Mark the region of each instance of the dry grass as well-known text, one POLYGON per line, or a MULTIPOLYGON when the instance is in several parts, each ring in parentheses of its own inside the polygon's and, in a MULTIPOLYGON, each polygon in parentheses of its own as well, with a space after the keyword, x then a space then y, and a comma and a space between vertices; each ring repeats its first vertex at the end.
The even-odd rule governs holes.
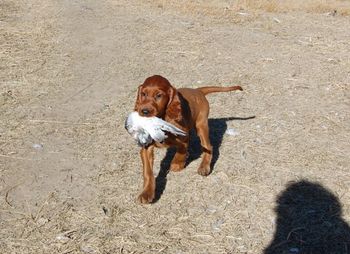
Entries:
POLYGON ((40 96, 47 93, 51 86, 45 86, 43 85, 51 82, 49 77, 44 75, 45 71, 52 67, 49 63, 53 59, 60 60, 55 56, 59 55, 52 40, 57 28, 52 24, 54 17, 50 17, 47 13, 43 13, 41 18, 29 19, 26 15, 25 9, 31 9, 38 13, 42 10, 52 8, 52 4, 46 2, 40 5, 35 2, 17 1, 11 1, 7 0, 0 3, 0 94, 0 106, 4 105, 4 101, 10 102, 14 104, 20 101, 23 103, 26 100, 35 100, 40 96), (30 84, 37 83, 37 87, 33 90, 30 84))
POLYGON ((246 9, 261 10, 271 12, 282 12, 299 11, 313 13, 321 13, 334 12, 335 9, 339 15, 350 15, 350 0, 286 0, 288 1, 280 0, 238 0, 231 6, 235 9, 246 9))
POLYGON ((173 8, 188 13, 197 14, 199 13, 209 15, 215 15, 226 16, 235 15, 238 13, 236 12, 243 13, 247 11, 254 12, 259 11, 275 12, 294 12, 323 13, 338 14, 346 16, 350 14, 350 0, 286 0, 288 1, 280 0, 249 0, 227 1, 220 1, 216 0, 206 1, 201 0, 193 1, 177 1, 157 0, 150 3, 157 5, 158 7, 173 8))
MULTIPOLYGON (((256 11, 254 2, 204 1, 183 2, 157 1, 156 6, 177 10, 174 15, 165 15, 162 8, 150 8, 139 1, 110 1, 117 5, 110 5, 103 1, 7 1, 0 4, 1 49, 0 144, 0 249, 3 254, 78 253, 95 254, 120 253, 190 253, 255 254, 264 252, 291 253, 306 247, 313 250, 328 241, 329 253, 349 254, 348 240, 350 216, 349 169, 349 76, 345 75, 350 66, 347 18, 299 13, 296 20, 295 15, 281 14, 281 24, 267 18, 238 25, 216 17, 232 13, 256 11), (192 162, 179 174, 170 173, 163 182, 163 192, 159 201, 149 206, 142 206, 135 202, 142 185, 138 149, 123 128, 124 117, 132 108, 137 85, 150 73, 161 73, 180 86, 240 83, 246 90, 242 93, 214 95, 210 97, 211 109, 211 137, 219 155, 212 174, 208 178, 199 177, 195 170, 200 162, 198 140, 191 147, 192 162), (225 134, 225 128, 235 128, 240 133, 237 137, 225 134), (256 117, 245 120, 224 121, 229 116, 256 117), (43 149, 39 151, 32 147, 33 143, 43 143, 43 149), (92 112, 78 106, 92 104, 92 112), (287 184, 292 179, 296 184, 287 184)), ((260 1, 259 10, 282 11, 279 6, 260 1)), ((156 175, 167 151, 156 151, 155 170, 156 175)), ((288 10, 300 11, 291 4, 288 10)))

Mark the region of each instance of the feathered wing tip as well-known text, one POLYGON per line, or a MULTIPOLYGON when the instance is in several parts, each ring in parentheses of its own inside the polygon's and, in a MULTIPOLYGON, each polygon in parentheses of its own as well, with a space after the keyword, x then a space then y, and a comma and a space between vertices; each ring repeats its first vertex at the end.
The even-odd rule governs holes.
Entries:
POLYGON ((170 132, 175 135, 185 136, 188 134, 182 130, 178 128, 172 124, 164 121, 164 122, 161 128, 162 130, 170 132))

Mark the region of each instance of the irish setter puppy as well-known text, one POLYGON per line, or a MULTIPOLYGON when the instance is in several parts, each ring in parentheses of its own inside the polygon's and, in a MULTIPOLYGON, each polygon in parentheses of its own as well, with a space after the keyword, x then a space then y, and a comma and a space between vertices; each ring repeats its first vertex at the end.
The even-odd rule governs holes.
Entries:
POLYGON ((215 92, 224 92, 238 90, 242 90, 241 86, 223 87, 203 87, 195 89, 186 88, 176 89, 171 85, 167 79, 159 75, 155 75, 146 79, 143 84, 139 86, 135 109, 140 116, 151 117, 156 116, 172 124, 185 131, 188 135, 184 136, 176 136, 167 132, 168 137, 162 143, 154 142, 148 146, 141 149, 141 157, 143 165, 144 188, 139 197, 140 203, 151 203, 155 196, 155 179, 153 173, 154 147, 176 147, 176 153, 171 162, 170 170, 175 172, 180 171, 184 168, 187 155, 187 149, 189 144, 189 132, 194 127, 200 139, 203 153, 202 161, 198 169, 199 174, 205 176, 210 173, 210 165, 212 157, 212 147, 210 143, 208 123, 209 105, 205 95, 215 92))

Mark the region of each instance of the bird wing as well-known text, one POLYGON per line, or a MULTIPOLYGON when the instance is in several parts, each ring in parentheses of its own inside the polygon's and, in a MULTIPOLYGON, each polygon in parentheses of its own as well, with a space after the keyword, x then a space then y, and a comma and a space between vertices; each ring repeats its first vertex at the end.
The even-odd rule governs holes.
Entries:
POLYGON ((162 122, 161 124, 161 119, 156 117, 151 117, 147 118, 144 118, 143 126, 142 126, 151 136, 154 140, 158 142, 162 142, 167 136, 161 128, 162 122))
MULTIPOLYGON (((151 118, 148 118, 148 122, 146 129, 149 126, 150 129, 152 129, 159 135, 165 131, 170 132, 175 135, 177 135, 186 136, 186 132, 185 132, 172 124, 165 121, 159 118, 155 117, 151 118)), ((164 134, 165 139, 167 136, 164 134)))
POLYGON ((186 136, 186 132, 185 132, 179 128, 172 124, 163 120, 158 118, 159 120, 158 119, 159 124, 159 128, 163 130, 163 131, 167 131, 173 133, 171 134, 177 135, 186 136))
POLYGON ((136 112, 131 112, 125 122, 125 127, 128 132, 137 140, 139 144, 143 144, 147 145, 151 142, 151 138, 157 142, 161 142, 168 137, 165 132, 169 132, 175 135, 187 136, 185 132, 172 124, 165 121, 159 118, 155 117, 142 117, 136 112))
POLYGON ((170 132, 175 135, 185 136, 187 135, 186 132, 185 132, 172 124, 169 123, 164 121, 164 123, 161 128, 162 130, 170 132))

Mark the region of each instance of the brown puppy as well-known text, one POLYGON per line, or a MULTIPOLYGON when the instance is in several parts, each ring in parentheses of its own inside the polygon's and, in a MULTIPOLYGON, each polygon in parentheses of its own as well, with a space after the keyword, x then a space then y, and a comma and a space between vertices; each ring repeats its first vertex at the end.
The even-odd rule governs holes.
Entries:
POLYGON ((204 154, 200 165, 198 169, 199 174, 205 176, 210 173, 210 165, 212 157, 212 148, 209 138, 208 118, 209 110, 209 104, 204 95, 215 92, 224 92, 238 90, 242 90, 241 86, 223 87, 205 87, 194 89, 184 88, 176 89, 170 84, 168 80, 161 76, 156 75, 146 79, 143 84, 139 86, 135 109, 140 116, 151 117, 155 116, 163 119, 188 133, 186 136, 177 136, 167 133, 168 137, 164 142, 160 143, 155 142, 148 146, 141 149, 141 155, 143 166, 144 188, 139 197, 140 203, 148 203, 152 202, 155 196, 155 179, 153 173, 154 147, 168 147, 173 146, 177 148, 176 153, 171 163, 170 168, 171 171, 179 171, 183 169, 185 165, 189 140, 189 131, 194 127, 200 139, 202 149, 204 154))

